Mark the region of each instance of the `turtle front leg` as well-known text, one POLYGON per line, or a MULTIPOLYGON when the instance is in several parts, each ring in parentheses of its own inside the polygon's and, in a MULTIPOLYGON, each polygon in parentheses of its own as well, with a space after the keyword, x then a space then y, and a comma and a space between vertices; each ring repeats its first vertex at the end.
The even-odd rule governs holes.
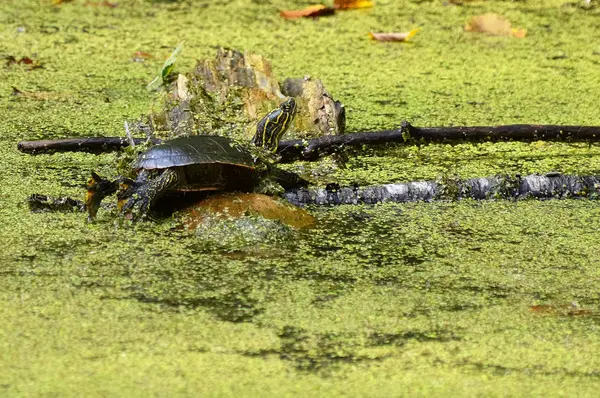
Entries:
POLYGON ((120 210, 122 214, 132 213, 134 219, 144 218, 147 214, 155 201, 166 192, 178 185, 180 178, 179 173, 174 169, 167 169, 163 172, 154 178, 147 178, 142 175, 142 182, 137 181, 132 184, 121 184, 121 191, 118 196, 120 210))

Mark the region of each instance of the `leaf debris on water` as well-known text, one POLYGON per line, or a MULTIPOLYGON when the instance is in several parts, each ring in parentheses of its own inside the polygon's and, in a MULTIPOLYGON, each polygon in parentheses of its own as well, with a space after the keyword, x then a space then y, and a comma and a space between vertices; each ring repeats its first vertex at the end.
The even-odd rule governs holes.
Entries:
POLYGON ((365 8, 373 7, 374 3, 370 0, 334 0, 334 7, 330 7, 320 4, 313 5, 297 10, 285 10, 280 12, 280 16, 287 19, 308 18, 314 18, 323 16, 327 16, 335 14, 336 10, 345 10, 365 8))
POLYGON ((320 4, 316 5, 309 6, 303 9, 298 10, 282 11, 280 12, 280 16, 287 19, 295 19, 305 17, 309 17, 316 18, 316 17, 332 15, 335 13, 335 8, 329 7, 320 4))
POLYGON ((145 60, 153 57, 152 54, 146 52, 140 51, 136 51, 133 55, 132 60, 135 62, 144 62, 145 60))
POLYGON ((527 32, 526 29, 518 29, 512 28, 510 21, 501 15, 493 13, 488 13, 486 14, 472 17, 469 22, 465 25, 464 30, 498 36, 511 36, 519 38, 524 38, 527 32))
POLYGON ((408 41, 415 36, 418 31, 420 31, 420 28, 416 28, 406 32, 397 32, 383 33, 369 32, 369 37, 374 40, 379 41, 384 41, 401 42, 408 41))
POLYGON ((9 67, 13 65, 23 65, 28 70, 32 70, 36 69, 43 68, 43 65, 39 61, 26 56, 19 59, 11 55, 5 57, 6 61, 5 66, 9 67))
POLYGON ((339 10, 355 9, 364 8, 369 8, 374 6, 373 1, 367 0, 334 0, 334 7, 339 10))
POLYGON ((90 6, 103 7, 114 8, 118 7, 119 4, 115 2, 106 1, 106 0, 105 1, 97 2, 87 2, 83 4, 86 6, 90 6))

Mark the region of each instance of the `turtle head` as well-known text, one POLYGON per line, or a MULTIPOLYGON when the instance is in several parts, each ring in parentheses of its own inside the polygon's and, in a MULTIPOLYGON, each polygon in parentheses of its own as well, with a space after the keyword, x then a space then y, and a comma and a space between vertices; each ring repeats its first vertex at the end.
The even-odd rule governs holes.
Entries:
POLYGON ((280 104, 280 107, 283 111, 288 113, 293 117, 295 113, 296 109, 296 102, 294 98, 290 96, 287 100, 280 104))
POLYGON ((290 97, 277 108, 270 112, 259 121, 256 133, 252 141, 254 145, 264 148, 272 152, 276 152, 279 141, 290 125, 294 117, 296 110, 296 102, 294 98, 290 97))
POLYGON ((91 176, 87 183, 87 190, 85 198, 85 203, 88 214, 88 218, 91 220, 95 218, 101 202, 105 197, 113 194, 116 192, 118 185, 117 180, 111 182, 107 179, 103 178, 93 171, 91 176))

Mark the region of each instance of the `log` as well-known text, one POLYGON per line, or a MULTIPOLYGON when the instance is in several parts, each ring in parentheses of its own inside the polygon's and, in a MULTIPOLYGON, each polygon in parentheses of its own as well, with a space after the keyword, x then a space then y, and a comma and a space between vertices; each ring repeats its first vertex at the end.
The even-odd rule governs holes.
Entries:
MULTIPOLYGON (((128 138, 124 137, 83 137, 81 138, 73 138, 53 140, 20 141, 17 145, 18 150, 22 152, 34 155, 39 154, 45 154, 59 152, 75 152, 102 153, 115 151, 130 145, 128 138)), ((147 138, 133 138, 135 145, 144 143, 147 138)), ((154 138, 153 143, 159 143, 162 141, 154 138)))
MULTIPOLYGON (((346 147, 392 143, 439 142, 451 143, 493 141, 531 141, 542 140, 576 142, 596 142, 600 137, 600 126, 572 126, 519 124, 515 125, 460 127, 416 127, 405 121, 400 128, 391 130, 361 132, 338 135, 332 135, 306 140, 290 140, 280 142, 277 151, 281 156, 281 163, 292 162, 296 160, 302 160, 311 161, 336 152, 346 147)), ((129 145, 128 138, 112 137, 89 137, 54 140, 28 141, 20 141, 17 146, 20 151, 31 154, 37 154, 68 151, 80 151, 94 153, 99 153, 117 150, 129 145)), ((143 142, 147 139, 134 138, 134 142, 138 144, 143 142)), ((161 139, 153 139, 153 143, 160 143, 161 139)))
MULTIPOLYGON (((595 199, 600 198, 600 176, 588 176, 566 175, 558 173, 548 173, 543 175, 513 176, 496 176, 449 181, 442 183, 435 181, 419 181, 360 187, 359 186, 341 187, 336 184, 330 184, 325 188, 303 188, 288 190, 283 194, 284 199, 298 206, 314 205, 323 206, 330 206, 348 204, 372 204, 389 202, 400 203, 424 201, 473 199, 477 200, 500 199, 525 199, 529 198, 544 199, 582 198, 595 199)), ((66 197, 51 197, 34 193, 27 199, 31 212, 85 212, 85 206, 82 201, 66 197)), ((114 204, 103 204, 103 208, 114 208, 114 204)))
POLYGON ((578 142, 594 142, 600 140, 600 126, 573 126, 520 124, 496 126, 450 127, 416 127, 404 121, 399 129, 353 133, 342 135, 325 136, 309 140, 293 140, 280 142, 278 152, 282 157, 282 162, 290 162, 296 160, 314 160, 318 158, 338 151, 344 147, 393 143, 437 142, 448 143, 499 141, 523 141, 527 142, 540 140, 578 142))
POLYGON ((544 175, 512 176, 498 176, 441 182, 433 181, 420 181, 360 187, 359 186, 341 187, 335 184, 329 184, 326 188, 316 189, 309 189, 303 188, 286 191, 283 196, 291 203, 299 206, 312 205, 371 204, 387 202, 400 203, 422 201, 474 199, 478 200, 491 199, 514 199, 535 198, 539 199, 584 198, 596 199, 600 197, 600 176, 587 176, 565 175, 558 173, 549 173, 544 175))

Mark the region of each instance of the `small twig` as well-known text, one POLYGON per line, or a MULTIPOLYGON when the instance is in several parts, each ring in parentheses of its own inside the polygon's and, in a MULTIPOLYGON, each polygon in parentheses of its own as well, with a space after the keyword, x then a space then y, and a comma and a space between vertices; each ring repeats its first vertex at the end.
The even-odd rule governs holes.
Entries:
POLYGON ((129 128, 128 122, 126 120, 124 123, 124 126, 129 143, 129 146, 134 147, 136 145, 133 137, 129 128))

